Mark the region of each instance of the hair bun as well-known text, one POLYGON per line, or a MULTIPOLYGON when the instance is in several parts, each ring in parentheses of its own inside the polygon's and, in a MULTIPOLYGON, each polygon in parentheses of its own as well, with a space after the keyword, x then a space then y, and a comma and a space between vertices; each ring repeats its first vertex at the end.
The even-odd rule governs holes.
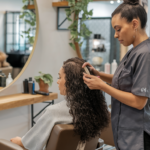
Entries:
POLYGON ((138 5, 139 4, 139 0, 124 0, 124 3, 131 5, 138 5))

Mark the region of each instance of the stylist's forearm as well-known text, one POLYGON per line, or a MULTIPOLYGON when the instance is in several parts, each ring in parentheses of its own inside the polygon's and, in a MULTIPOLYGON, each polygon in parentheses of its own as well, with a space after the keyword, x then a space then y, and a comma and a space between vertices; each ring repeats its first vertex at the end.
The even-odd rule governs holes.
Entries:
POLYGON ((112 74, 108 74, 101 72, 99 72, 100 78, 107 83, 111 84, 112 82, 113 75, 112 74))
POLYGON ((110 95, 121 102, 129 106, 140 110, 143 109, 147 102, 147 97, 137 96, 131 93, 122 91, 114 88, 104 83, 103 88, 102 86, 102 90, 110 95))

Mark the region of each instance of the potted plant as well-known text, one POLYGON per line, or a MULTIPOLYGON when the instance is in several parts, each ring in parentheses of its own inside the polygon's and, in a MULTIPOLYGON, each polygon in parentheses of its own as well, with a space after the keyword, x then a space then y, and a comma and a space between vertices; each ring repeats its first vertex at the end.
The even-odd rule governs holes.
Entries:
MULTIPOLYGON (((93 10, 88 10, 88 4, 94 0, 67 0, 68 2, 69 7, 65 9, 66 13, 67 19, 73 23, 67 28, 70 30, 71 37, 70 40, 71 42, 69 43, 71 47, 79 53, 81 47, 83 42, 83 38, 89 37, 90 36, 92 32, 90 31, 89 30, 84 22, 85 20, 89 20, 93 14, 93 10), (80 25, 80 32, 79 29, 79 24, 78 19, 79 21, 79 15, 81 12, 80 25), (72 14, 74 14, 74 18, 72 20, 72 14)), ((78 56, 82 58, 82 56, 79 56, 78 54, 78 56)))
POLYGON ((39 72, 40 74, 40 76, 35 76, 34 78, 37 83, 39 83, 39 87, 40 89, 38 90, 44 92, 49 93, 49 89, 48 91, 49 86, 51 86, 53 81, 53 77, 49 74, 45 74, 41 72, 39 72))

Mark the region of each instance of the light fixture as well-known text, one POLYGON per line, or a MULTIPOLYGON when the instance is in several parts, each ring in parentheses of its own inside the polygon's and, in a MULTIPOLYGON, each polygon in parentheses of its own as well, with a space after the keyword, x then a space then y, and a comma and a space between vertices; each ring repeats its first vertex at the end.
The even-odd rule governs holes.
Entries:
POLYGON ((115 1, 110 1, 111 4, 115 3, 113 2, 115 1))
POLYGON ((117 0, 117 3, 120 3, 120 0, 117 0))

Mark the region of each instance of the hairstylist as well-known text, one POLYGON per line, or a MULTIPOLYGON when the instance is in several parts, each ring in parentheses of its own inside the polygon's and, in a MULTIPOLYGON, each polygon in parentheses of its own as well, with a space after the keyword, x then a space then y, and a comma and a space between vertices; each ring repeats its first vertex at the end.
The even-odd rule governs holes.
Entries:
POLYGON ((147 14, 144 8, 140 5, 138 0, 125 0, 122 4, 118 6, 112 14, 112 25, 115 30, 115 34, 114 37, 118 39, 123 46, 128 46, 133 44, 133 48, 128 51, 120 63, 114 75, 111 75, 96 71, 89 63, 84 63, 83 68, 87 65, 92 69, 95 75, 100 76, 100 78, 90 75, 84 74, 83 78, 85 82, 90 89, 98 89, 102 90, 112 96, 112 109, 111 116, 112 126, 115 144, 117 150, 150 150, 150 87, 150 40, 147 35, 145 31, 146 24, 147 20, 147 14), (104 82, 110 83, 112 85, 110 86, 104 82))

